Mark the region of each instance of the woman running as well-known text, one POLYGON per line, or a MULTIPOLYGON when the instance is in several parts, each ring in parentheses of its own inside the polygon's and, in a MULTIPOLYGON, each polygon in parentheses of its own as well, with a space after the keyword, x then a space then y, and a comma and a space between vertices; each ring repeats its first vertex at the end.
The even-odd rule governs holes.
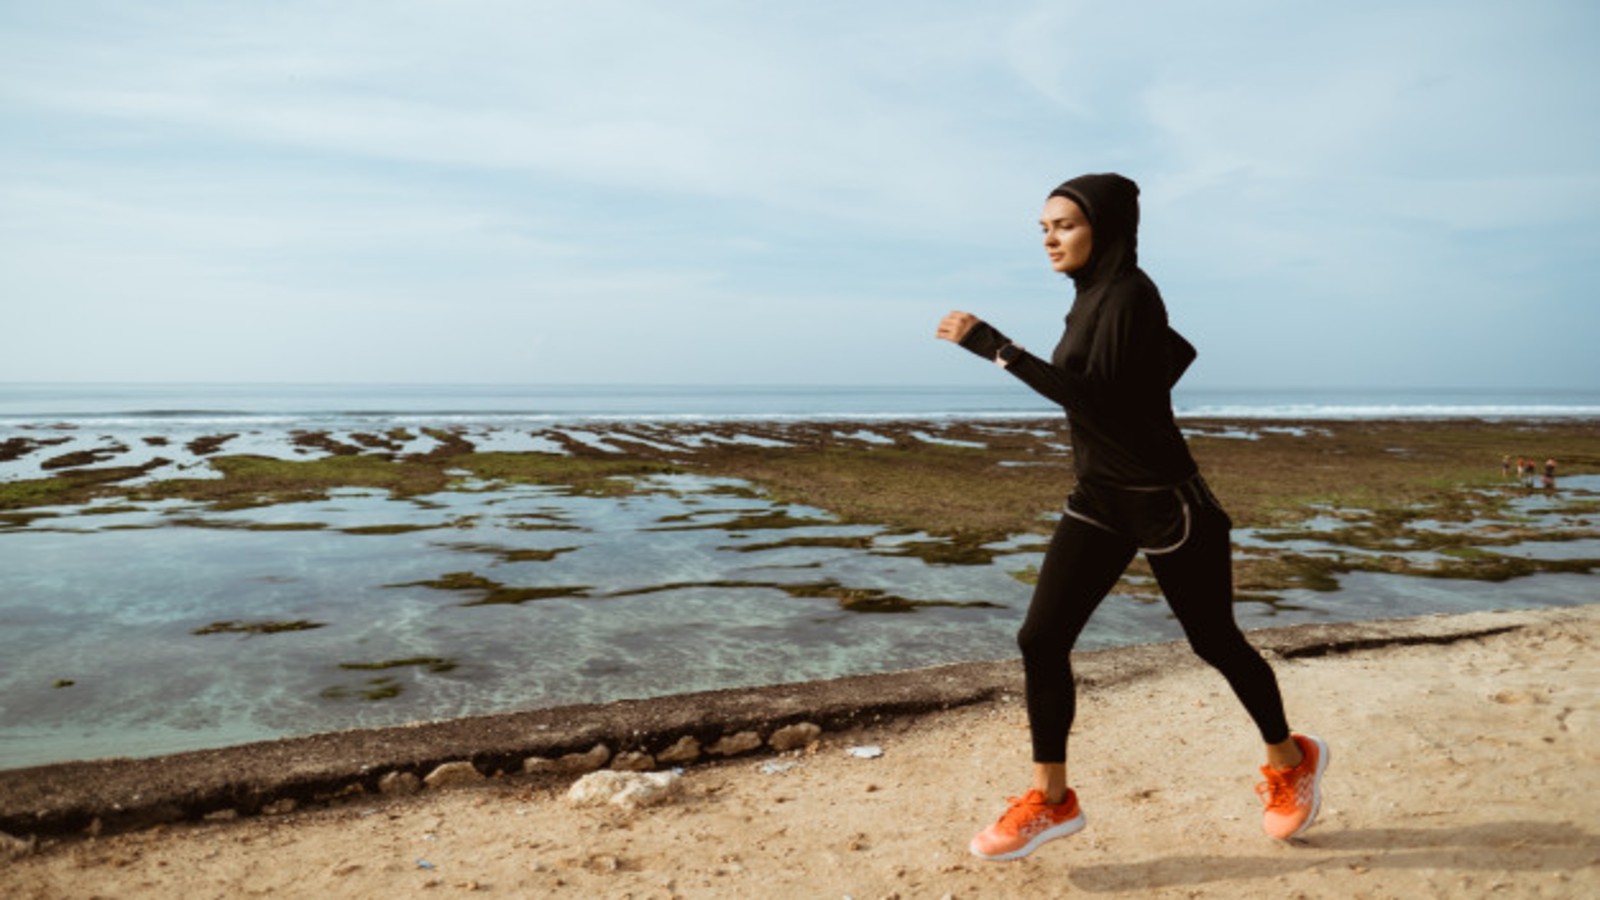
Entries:
POLYGON ((1204 482, 1174 419, 1169 391, 1197 355, 1193 347, 1170 327, 1159 290, 1137 264, 1138 186, 1119 174, 1093 174, 1069 180, 1049 194, 1040 223, 1052 268, 1071 277, 1076 289, 1063 336, 1048 361, 1034 356, 970 313, 953 311, 941 321, 936 335, 993 361, 1066 410, 1077 480, 1045 556, 1018 642, 1024 662, 1026 702, 1034 762, 1032 787, 992 825, 971 839, 970 852, 990 860, 1025 857, 1044 842, 1078 832, 1086 823, 1066 774, 1067 741, 1076 710, 1070 651, 1090 616, 1141 549, 1195 653, 1221 672, 1257 726, 1266 747, 1265 781, 1257 787, 1265 805, 1264 831, 1285 841, 1306 831, 1317 815, 1328 750, 1322 739, 1290 732, 1273 670, 1244 637, 1234 621, 1229 518, 1204 482))

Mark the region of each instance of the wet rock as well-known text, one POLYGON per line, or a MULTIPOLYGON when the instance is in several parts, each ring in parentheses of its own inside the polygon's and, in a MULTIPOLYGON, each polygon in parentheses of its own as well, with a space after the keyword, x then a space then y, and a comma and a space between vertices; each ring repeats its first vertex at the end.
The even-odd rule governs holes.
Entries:
POLYGON ((525 774, 579 775, 596 771, 603 767, 611 758, 610 750, 603 744, 597 744, 589 752, 578 754, 569 754, 553 760, 541 757, 530 757, 524 760, 523 769, 525 774))
POLYGON ((391 771, 381 777, 378 784, 379 790, 382 794, 396 796, 413 794, 421 789, 421 783, 417 776, 409 772, 391 771))
POLYGON ((681 776, 674 772, 621 772, 614 770, 604 770, 587 774, 573 784, 565 796, 569 804, 580 807, 610 805, 631 809, 661 804, 670 801, 681 793, 681 776))
POLYGON ((713 755, 729 756, 757 749, 762 745, 762 740, 757 732, 748 731, 730 735, 726 735, 705 751, 713 755))
POLYGON ((605 744, 597 744, 586 753, 580 754, 569 754, 562 757, 557 761, 561 771, 573 774, 580 774, 595 771, 604 766, 611 756, 611 752, 605 744))
POLYGON ((803 748, 819 737, 822 732, 821 727, 813 723, 804 722, 781 728, 774 732, 768 740, 768 744, 773 750, 781 752, 803 748))
POLYGON ((656 758, 659 763, 671 765, 691 763, 699 758, 701 751, 700 743, 695 737, 686 735, 682 737, 672 746, 658 754, 656 758))
POLYGON ((655 758, 648 753, 638 752, 625 752, 617 755, 611 762, 611 768, 620 771, 632 771, 645 772, 653 770, 656 764, 655 758))
POLYGON ((0 860, 8 860, 28 855, 35 851, 37 844, 37 837, 31 837, 27 840, 20 839, 0 831, 0 860))
POLYGON ((480 783, 485 778, 469 761, 455 761, 442 764, 429 773, 422 781, 428 788, 445 788, 480 783))

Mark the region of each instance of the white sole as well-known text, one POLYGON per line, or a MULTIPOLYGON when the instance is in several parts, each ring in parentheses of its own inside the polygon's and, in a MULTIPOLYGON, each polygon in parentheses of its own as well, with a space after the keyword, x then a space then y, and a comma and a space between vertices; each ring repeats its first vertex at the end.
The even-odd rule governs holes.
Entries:
POLYGON ((1318 748, 1318 760, 1316 769, 1313 776, 1313 785, 1311 811, 1307 818, 1294 832, 1287 836, 1284 840, 1296 838, 1310 828, 1315 822, 1320 811, 1320 806, 1322 798, 1321 786, 1321 779, 1329 762, 1329 751, 1325 742, 1318 737, 1307 735, 1300 735, 1313 743, 1318 748))
POLYGON ((1077 816, 1040 832, 1030 839, 1028 843, 1018 849, 1000 854, 985 854, 977 849, 975 842, 969 843, 969 853, 983 859, 994 861, 1014 860, 1028 855, 1048 841, 1072 835, 1083 829, 1087 823, 1084 815, 1081 811, 1077 816))

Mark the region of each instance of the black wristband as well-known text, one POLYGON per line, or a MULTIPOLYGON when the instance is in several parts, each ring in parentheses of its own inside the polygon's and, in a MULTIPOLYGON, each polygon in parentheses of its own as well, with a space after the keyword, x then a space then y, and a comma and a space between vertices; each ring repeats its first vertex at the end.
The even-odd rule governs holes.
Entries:
POLYGON ((1004 335, 984 321, 978 321, 959 342, 961 346, 988 361, 995 361, 997 353, 1011 342, 1004 335))

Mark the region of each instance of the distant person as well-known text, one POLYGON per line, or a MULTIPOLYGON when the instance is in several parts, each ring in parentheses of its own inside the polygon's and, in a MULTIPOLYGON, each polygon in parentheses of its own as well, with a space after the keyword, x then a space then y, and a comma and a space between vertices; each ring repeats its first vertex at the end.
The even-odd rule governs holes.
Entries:
POLYGON ((1547 458, 1544 464, 1543 479, 1543 487, 1548 490, 1553 490, 1556 486, 1556 461, 1552 458, 1547 458))
MULTIPOLYGON (((1270 836, 1288 840, 1313 825, 1320 803, 1320 782, 1330 755, 1322 739, 1290 732, 1274 671, 1239 631, 1234 617, 1229 518, 1201 476, 1173 416, 1170 390, 1197 355, 1192 345, 1169 327, 1161 293, 1137 264, 1138 187, 1120 174, 1096 174, 1071 179, 1050 193, 1041 216, 1044 248, 1055 271, 1071 276, 1075 291, 1065 334, 1047 360, 1033 355, 969 312, 950 312, 935 334, 1003 367, 1037 392, 1062 406, 1068 416, 1077 481, 1045 555, 1018 641, 1022 653, 1033 764, 1031 789, 1011 800, 1005 814, 969 842, 973 855, 996 860, 1024 857, 1047 841, 1076 833, 1086 822, 1067 774, 1067 743, 1075 715, 1075 690, 1070 653, 1084 625, 1141 549, 1194 651, 1223 674, 1266 743, 1265 781, 1257 787, 1265 806, 1263 828, 1270 836)), ((1162 758, 1177 748, 1151 747, 1145 763, 1155 779, 1162 758)))
POLYGON ((1503 480, 1510 480, 1511 458, 1509 454, 1505 454, 1502 458, 1502 476, 1503 480))

